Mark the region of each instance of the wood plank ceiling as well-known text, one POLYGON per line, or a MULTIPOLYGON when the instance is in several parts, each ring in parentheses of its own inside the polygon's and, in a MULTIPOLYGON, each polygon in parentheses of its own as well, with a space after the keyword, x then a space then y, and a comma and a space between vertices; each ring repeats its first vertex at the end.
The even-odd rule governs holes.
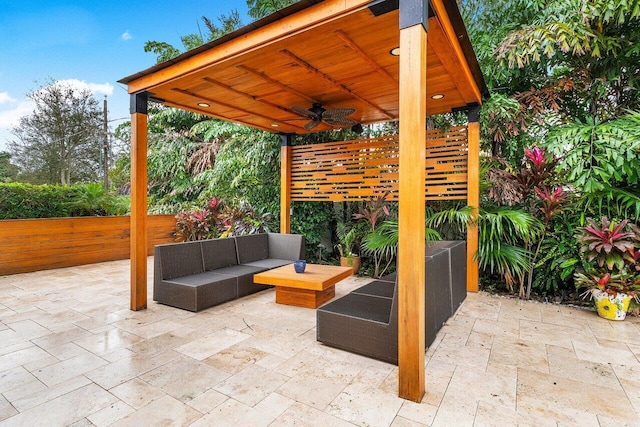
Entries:
MULTIPOLYGON (((208 49, 164 65, 158 66, 121 80, 129 85, 129 92, 148 91, 153 98, 162 100, 164 104, 273 132, 302 134, 309 132, 303 127, 309 120, 290 109, 294 105, 307 109, 318 102, 326 109, 350 107, 357 111, 348 117, 362 124, 399 120, 399 58, 389 53, 399 45, 399 18, 397 9, 376 17, 362 0, 359 6, 331 18, 302 25, 294 21, 296 13, 253 31, 254 37, 263 31, 264 43, 237 51, 230 43, 241 43, 248 35, 233 37, 226 43, 216 43, 208 49), (297 28, 294 32, 281 31, 281 36, 271 37, 273 25, 287 25, 297 28), (211 59, 197 59, 206 55, 211 59)), ((435 16, 429 19, 427 62, 427 90, 426 107, 429 115, 445 112, 474 103, 480 103, 484 82, 475 79, 456 39, 451 42, 451 22, 435 16), (435 95, 445 95, 440 99, 431 99, 435 95)), ((330 0, 308 7, 312 15, 313 8, 326 7, 330 0)), ((312 132, 328 130, 332 127, 323 123, 312 132)))

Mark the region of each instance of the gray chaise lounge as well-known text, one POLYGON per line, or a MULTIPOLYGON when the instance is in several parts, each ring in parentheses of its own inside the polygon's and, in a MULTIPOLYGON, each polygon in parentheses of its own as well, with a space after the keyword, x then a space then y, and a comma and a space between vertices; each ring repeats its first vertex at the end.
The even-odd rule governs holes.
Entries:
MULTIPOLYGON (((361 287, 342 297, 320 307, 317 312, 317 340, 331 346, 388 362, 397 364, 398 317, 396 272, 361 287)), ((434 245, 428 244, 425 270, 427 286, 425 290, 425 343, 427 347, 433 342, 439 329, 454 312, 451 295, 464 295, 460 301, 456 300, 456 309, 466 296, 466 251, 464 242, 454 241, 444 241, 434 245), (458 259, 450 259, 462 256, 462 266, 458 259), (460 271, 452 272, 453 265, 460 271)))
POLYGON ((288 234, 264 233, 252 235, 154 246, 154 286, 153 299, 160 303, 192 311, 197 311, 268 288, 268 286, 253 283, 253 274, 288 264, 298 259, 304 258, 305 242, 304 236, 288 234))

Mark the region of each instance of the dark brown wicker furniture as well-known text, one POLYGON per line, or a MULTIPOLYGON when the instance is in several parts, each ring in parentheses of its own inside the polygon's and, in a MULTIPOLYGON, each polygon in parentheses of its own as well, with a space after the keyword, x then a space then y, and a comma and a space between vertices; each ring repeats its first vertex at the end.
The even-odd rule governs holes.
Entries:
POLYGON ((269 287, 254 283, 253 274, 288 264, 304 256, 305 236, 270 233, 263 233, 254 235, 161 245, 154 246, 154 286, 153 299, 160 303, 191 311, 197 311, 262 290, 269 287))
MULTIPOLYGON (((317 312, 317 340, 324 344, 395 364, 398 364, 397 285, 396 273, 394 273, 363 286, 336 300, 321 306, 317 312)), ((427 347, 433 342, 439 329, 453 313, 452 306, 452 295, 466 295, 466 251, 464 242, 448 241, 427 246, 425 273, 426 277, 425 302, 425 343, 427 347), (456 258, 462 256, 462 267, 457 260, 449 260, 452 256, 456 258), (461 270, 454 273, 450 270, 453 265, 461 270)))

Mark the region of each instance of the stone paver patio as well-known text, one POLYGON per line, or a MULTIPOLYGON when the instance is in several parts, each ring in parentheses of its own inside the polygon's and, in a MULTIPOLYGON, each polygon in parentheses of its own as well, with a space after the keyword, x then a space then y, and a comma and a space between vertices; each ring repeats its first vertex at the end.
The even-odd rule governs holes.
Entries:
MULTIPOLYGON (((632 317, 620 323, 599 319, 594 312, 574 308, 497 298, 484 294, 471 294, 453 318, 445 325, 426 355, 427 392, 421 404, 397 398, 397 367, 324 346, 315 341, 315 310, 275 304, 272 289, 194 314, 154 303, 150 285, 148 310, 137 312, 129 311, 129 261, 108 263, 0 277, 0 426, 294 426, 640 426, 640 319, 632 317)), ((337 297, 369 281, 365 278, 349 278, 336 286, 337 297)))

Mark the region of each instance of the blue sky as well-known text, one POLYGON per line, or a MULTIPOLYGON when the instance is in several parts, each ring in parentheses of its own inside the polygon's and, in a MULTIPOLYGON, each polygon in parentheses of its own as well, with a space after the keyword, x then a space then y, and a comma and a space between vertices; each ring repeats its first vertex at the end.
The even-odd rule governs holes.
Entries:
POLYGON ((180 36, 197 32, 199 27, 205 31, 200 18, 204 15, 218 23, 217 17, 237 8, 245 25, 250 22, 245 0, 186 0, 128 1, 118 0, 98 1, 64 0, 54 1, 32 0, 0 0, 0 151, 4 150, 8 139, 13 139, 10 130, 17 122, 17 118, 32 111, 25 95, 50 80, 64 80, 79 86, 87 85, 101 102, 107 94, 109 117, 114 126, 123 121, 119 118, 128 118, 129 99, 125 87, 115 81, 156 64, 156 55, 142 51, 145 42, 151 40, 167 42, 182 49, 180 36))

